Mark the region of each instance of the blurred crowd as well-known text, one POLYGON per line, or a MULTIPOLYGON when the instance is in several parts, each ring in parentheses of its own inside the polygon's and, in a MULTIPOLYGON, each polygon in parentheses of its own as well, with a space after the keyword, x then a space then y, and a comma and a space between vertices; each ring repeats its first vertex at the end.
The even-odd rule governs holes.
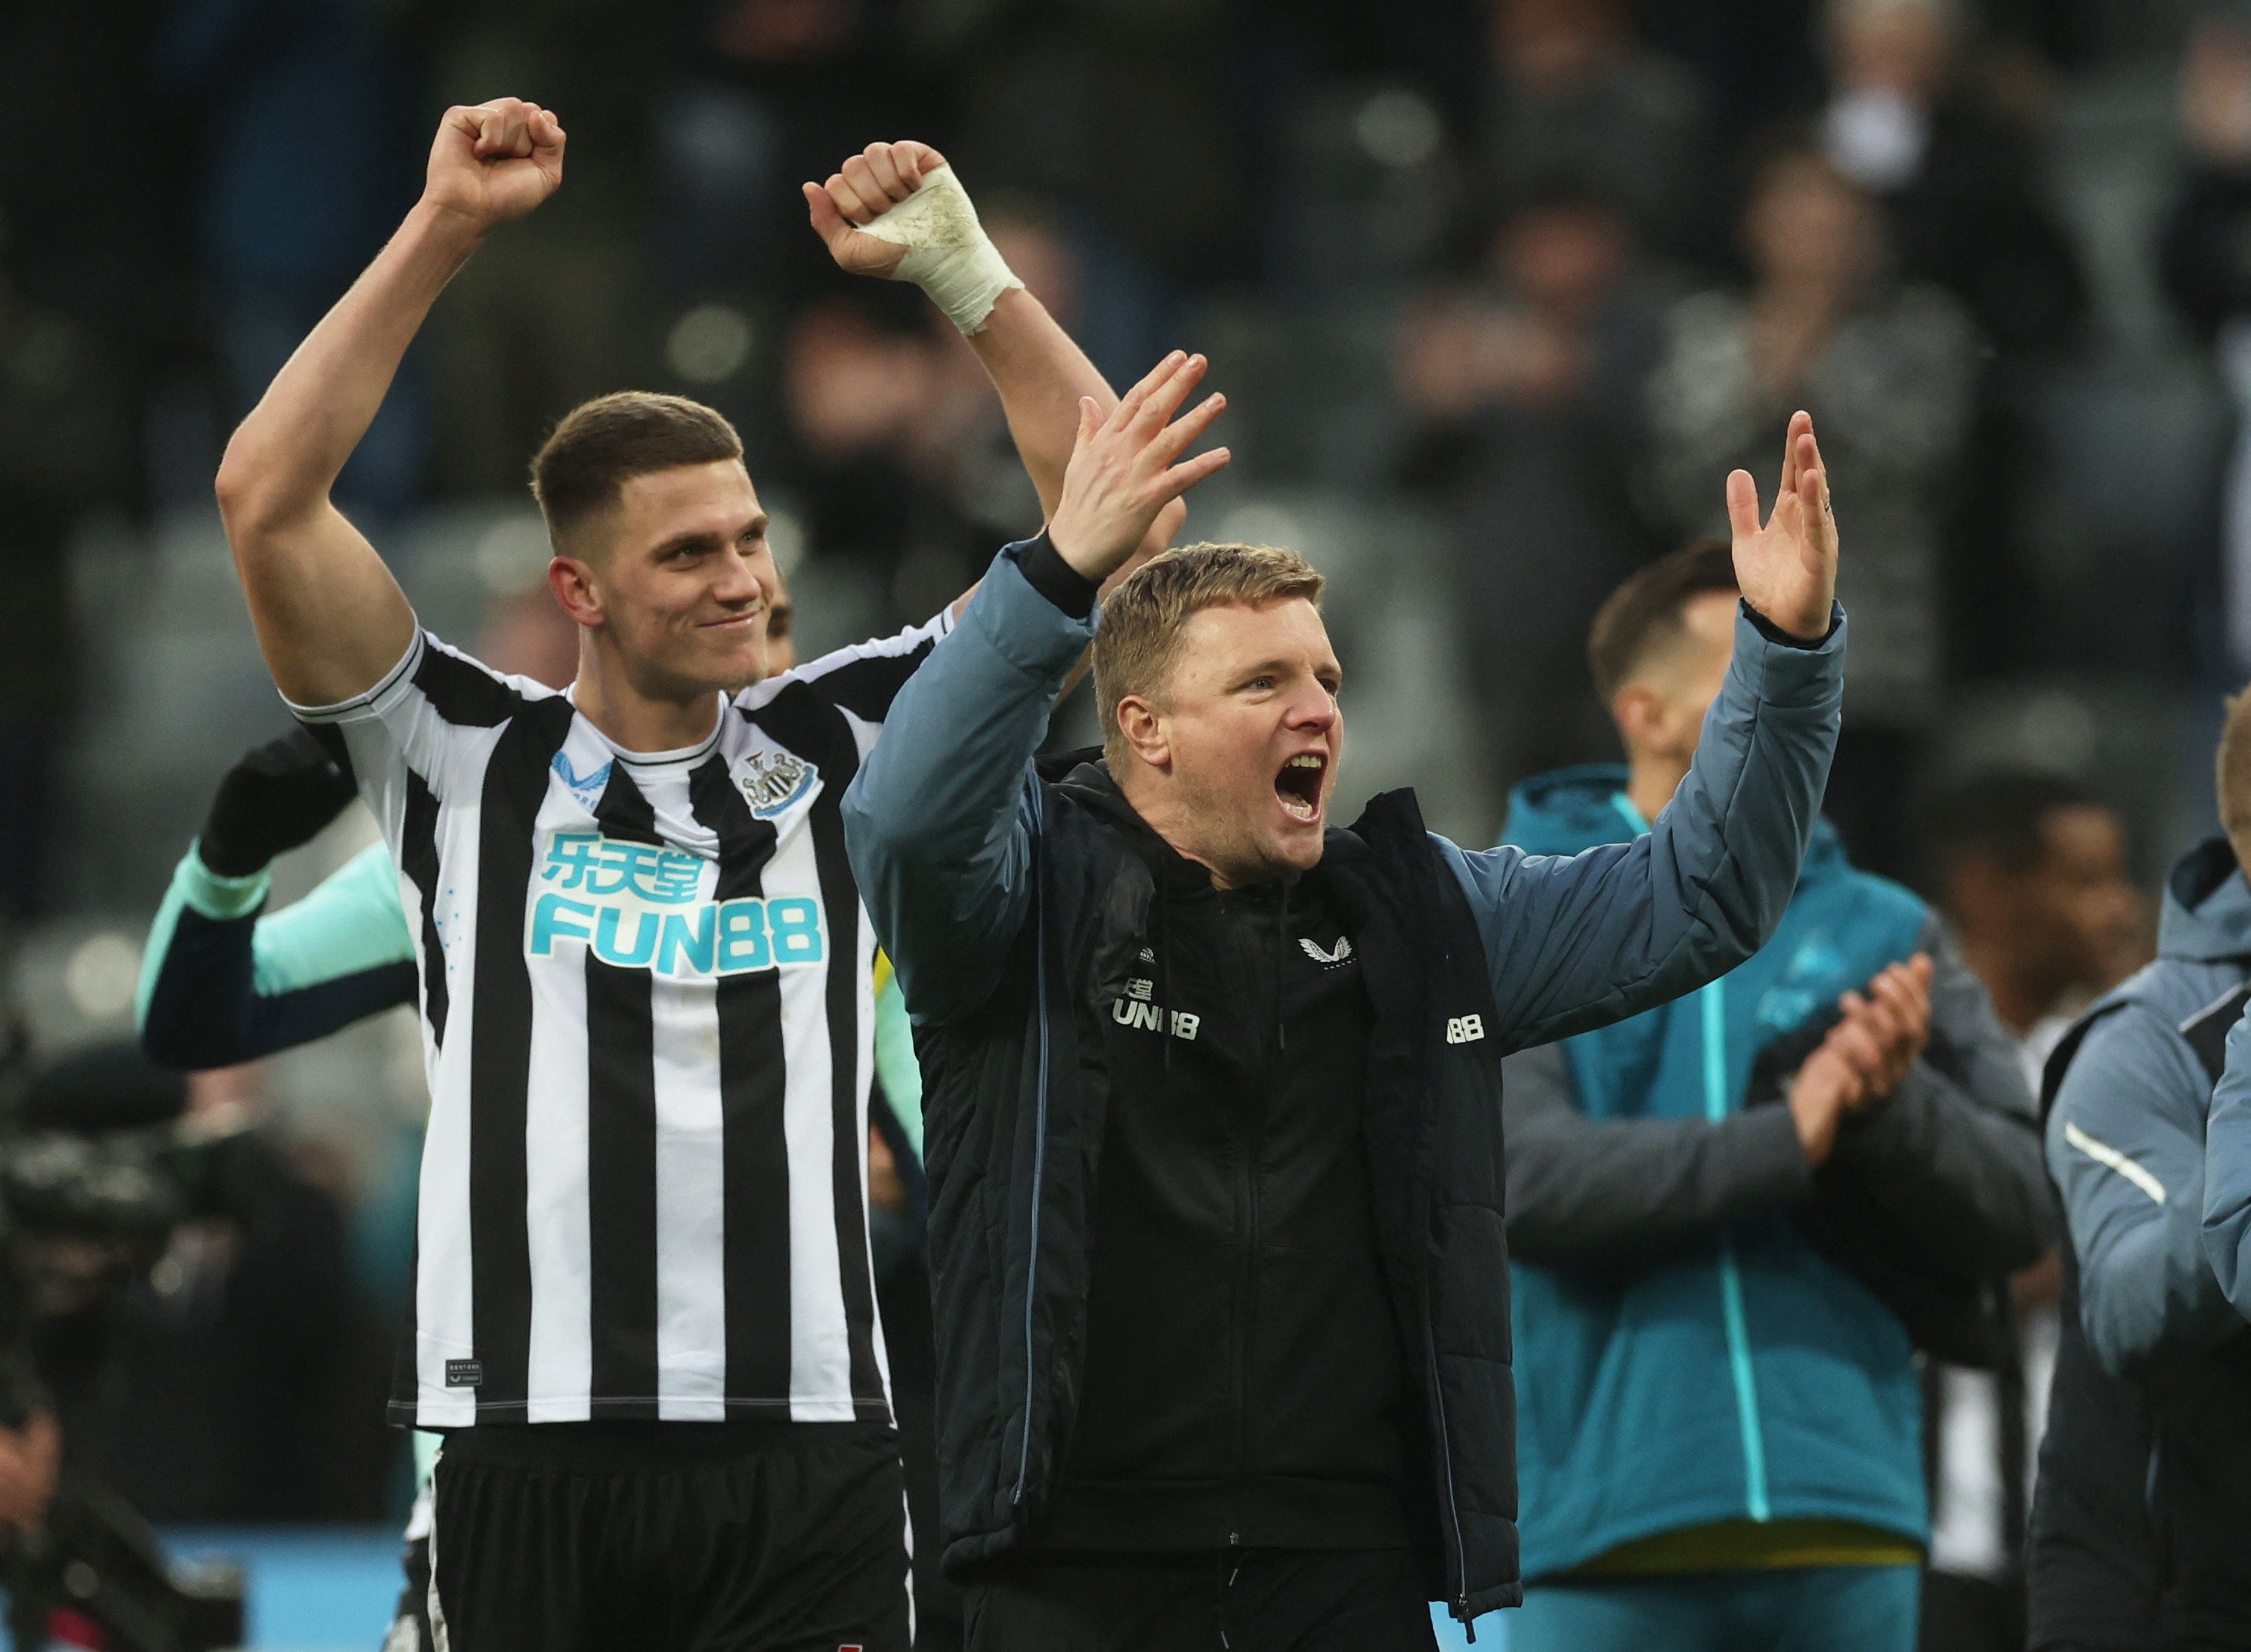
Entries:
MULTIPOLYGON (((1438 528, 1438 581, 1472 696, 1424 714, 1455 725, 1486 797, 1538 771, 1615 754, 1582 652, 1595 607, 1635 567, 1720 524, 1726 469, 1770 475, 1791 410, 1813 412, 1832 469, 1853 634, 1846 725, 1829 807, 1859 864, 1919 881, 1956 916, 2010 1030, 2024 1036, 2131 968, 2145 927, 2125 885, 2175 843, 2159 808, 2083 788, 1928 810, 1963 698, 1983 684, 2057 679, 2209 697, 2251 668, 2251 455, 2232 435, 2251 367, 2251 12, 2150 0, 17 0, 0 11, 0 565, 12 627, 0 661, 0 928, 84 899, 58 876, 73 739, 108 691, 80 662, 114 600, 73 563, 87 524, 204 510, 225 434, 412 201, 436 110, 506 92, 557 109, 571 132, 566 187, 551 207, 488 246, 447 292, 340 492, 386 548, 433 507, 522 496, 527 455, 566 407, 620 386, 682 390, 725 411, 807 567, 848 573, 893 621, 925 618, 1038 514, 983 373, 916 291, 844 282, 804 226, 798 187, 872 138, 925 137, 960 166, 1006 258, 1119 384, 1175 343, 1210 351, 1238 463, 1220 489, 1340 494, 1438 528), (2106 108, 2155 86, 2163 139, 2131 201, 2059 182, 2060 129, 2100 149, 2106 108), (2133 270, 2155 272, 2155 322, 2136 309, 2133 270), (2102 842, 2052 842, 2059 809, 2102 842)), ((336 1264, 395 1292, 399 1258, 308 1218, 336 1264)), ((2095 742, 2018 754, 2037 768, 2089 769, 2095 742)), ((390 1207, 297 1170, 305 1197, 390 1207)), ((552 654, 538 611, 494 615, 552 654)), ((301 1513, 362 1509, 366 1499, 308 1490, 301 1513)))

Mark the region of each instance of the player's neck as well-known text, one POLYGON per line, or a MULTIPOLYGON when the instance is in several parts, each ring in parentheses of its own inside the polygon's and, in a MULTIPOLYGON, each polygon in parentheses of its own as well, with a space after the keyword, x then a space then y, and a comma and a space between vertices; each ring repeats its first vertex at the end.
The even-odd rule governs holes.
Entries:
POLYGON ((1645 823, 1652 823, 1671 800, 1688 772, 1687 765, 1668 756, 1638 752, 1631 757, 1626 796, 1645 823))
POLYGON ((655 753, 675 751, 697 745, 710 734, 721 712, 721 695, 711 688, 684 689, 675 693, 652 694, 635 685, 623 663, 602 649, 581 647, 578 671, 571 689, 575 707, 606 737, 627 752, 655 753))

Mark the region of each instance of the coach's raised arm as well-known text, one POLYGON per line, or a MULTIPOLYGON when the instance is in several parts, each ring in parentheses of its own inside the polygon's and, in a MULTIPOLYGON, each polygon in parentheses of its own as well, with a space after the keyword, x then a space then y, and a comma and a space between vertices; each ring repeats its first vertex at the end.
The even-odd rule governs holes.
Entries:
POLYGON ((415 636, 414 614, 380 556, 330 501, 332 485, 375 418, 405 354, 440 291, 497 225, 531 212, 560 185, 565 135, 553 114, 517 99, 447 111, 431 150, 423 196, 377 259, 301 344, 229 442, 215 487, 265 661, 283 697, 301 706, 342 703, 375 685, 405 654, 415 636))

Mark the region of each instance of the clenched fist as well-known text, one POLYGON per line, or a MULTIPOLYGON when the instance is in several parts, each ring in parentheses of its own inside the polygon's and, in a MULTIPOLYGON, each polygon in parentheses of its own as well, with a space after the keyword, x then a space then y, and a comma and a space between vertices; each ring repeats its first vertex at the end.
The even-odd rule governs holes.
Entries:
POLYGON ((515 98, 505 98, 473 107, 458 106, 447 111, 433 145, 427 167, 424 203, 466 218, 481 231, 532 212, 560 186, 566 136, 556 116, 540 107, 515 98))
POLYGON ((824 185, 807 183, 802 186, 813 226, 841 267, 851 274, 888 278, 895 273, 908 250, 905 245, 864 233, 864 226, 906 199, 921 187, 925 175, 947 164, 943 156, 929 146, 914 141, 870 143, 862 153, 847 158, 824 185))

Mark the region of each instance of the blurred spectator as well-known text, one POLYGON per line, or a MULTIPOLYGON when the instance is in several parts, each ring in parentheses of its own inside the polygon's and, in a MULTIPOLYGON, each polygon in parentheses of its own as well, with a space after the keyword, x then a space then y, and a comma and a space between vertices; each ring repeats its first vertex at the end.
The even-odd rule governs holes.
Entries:
MULTIPOLYGON (((2087 787, 2053 774, 2002 771, 1969 778, 1932 800, 1922 821, 1926 879, 2019 1052, 2028 1084, 2037 1095, 2048 1054, 2085 1004, 2131 973, 2146 954, 2143 899, 2131 881, 2124 823, 2087 787)), ((1993 1373, 1931 1362, 1924 1375, 1933 1467, 1933 1529, 1924 1611, 1923 1652, 1999 1652, 2024 1646, 2026 1611, 2022 1562, 2033 1466, 2037 1461, 2058 1348, 2058 1272, 2052 1260, 2016 1278, 2016 1359, 1993 1373)))
POLYGON ((1585 178, 1624 208, 1645 243, 1666 252, 1705 252, 1712 161, 1701 89, 1687 70, 1641 41, 1621 0, 1490 0, 1493 75, 1485 121, 1484 157, 1493 186, 1506 193, 1520 192, 1544 178, 1562 174, 1585 178))
MULTIPOLYGON (((248 411, 305 335, 371 258, 416 190, 418 159, 398 141, 390 112, 398 99, 374 0, 180 0, 170 17, 157 52, 168 79, 202 115, 205 152, 198 210, 203 261, 229 382, 225 417, 229 425, 248 411)), ((395 390, 338 482, 343 504, 395 514, 419 500, 427 427, 419 379, 411 376, 395 390)))
POLYGON ((527 460, 563 412, 592 396, 648 385, 656 378, 644 221, 654 197, 648 152, 650 107, 672 35, 645 6, 625 0, 572 0, 558 6, 524 0, 463 0, 433 10, 432 74, 436 103, 476 103, 509 94, 553 109, 569 133, 568 184, 543 211, 490 241, 455 279, 432 313, 426 357, 433 397, 433 472, 440 489, 454 495, 519 493, 527 460))
POLYGON ((2232 682, 2251 672, 2251 32, 2240 22, 2206 18, 2191 36, 2182 66, 2180 115, 2186 155, 2181 190, 2163 236, 2162 265, 2167 293, 2208 347, 2235 406, 2240 429, 2223 505, 2222 552, 2226 649, 2232 682))
POLYGON ((1557 184, 1533 192, 1493 233, 1472 280, 1434 289, 1408 317, 1398 371, 1401 394, 1426 432, 1412 478, 1443 499, 1452 522, 1459 573, 1458 603, 1484 709, 1496 778, 1506 786, 1541 770, 1609 755, 1614 745, 1606 712, 1586 687, 1580 641, 1602 600, 1652 549, 1622 486, 1641 449, 1643 386, 1662 342, 1661 322, 1678 285, 1637 258, 1632 231, 1621 212, 1582 188, 1557 184))
POLYGON ((1884 221, 1874 200, 1818 150, 1790 147, 1773 153, 1756 171, 1744 217, 1743 241, 1755 281, 1749 294, 1711 291, 1682 301, 1668 317, 1666 351, 1650 386, 1649 500, 1655 517, 1674 535, 1727 534, 1720 482, 1735 467, 1768 473, 1794 408, 1813 413, 1844 540, 1839 595, 1851 618, 1853 667, 1847 678, 1844 730, 1825 805, 1860 864, 1897 877, 1908 863, 1903 801, 1941 686, 1939 582, 1942 528, 1961 462, 1977 375, 1977 333, 1954 299, 1930 286, 1900 286, 1887 279, 1884 221))
POLYGON ((1880 198, 1887 211, 1901 276, 1946 286, 1965 303, 1985 334, 2004 351, 2055 347, 2067 341, 2087 307, 2084 286, 2070 245, 2036 198, 2032 155, 2025 135, 1992 100, 1982 94, 1965 57, 1960 0, 1831 0, 1826 21, 1834 93, 1821 117, 1822 147, 1840 170, 1880 198))
POLYGON ((0 925, 42 912, 50 896, 45 863, 63 730, 76 699, 76 657, 67 541, 80 511, 122 486, 129 447, 121 390, 114 365, 94 334, 59 311, 32 303, 18 294, 0 266, 0 580, 8 594, 10 637, 0 655, 0 925))
POLYGON ((2127 832, 2121 817, 2091 789, 2067 777, 2047 773, 2001 771, 1963 781, 1930 801, 1922 823, 1928 887, 1960 935, 1965 959, 1985 985, 1999 1019, 2023 1049, 2027 1080, 2036 1087, 2042 1065, 2061 1031, 2090 999, 2133 972, 2148 956, 2144 903, 2131 880, 2127 832))
POLYGON ((183 1132, 193 1218, 177 1229, 164 1257, 121 1299, 50 1328, 42 1366, 59 1399, 66 1451, 155 1521, 234 1521, 369 1517, 379 1513, 384 1442, 378 1409, 356 1365, 371 1365, 379 1377, 384 1364, 351 1287, 343 1219, 335 1198, 304 1174, 263 1121, 262 1070, 242 1066, 193 1075, 183 1132))

